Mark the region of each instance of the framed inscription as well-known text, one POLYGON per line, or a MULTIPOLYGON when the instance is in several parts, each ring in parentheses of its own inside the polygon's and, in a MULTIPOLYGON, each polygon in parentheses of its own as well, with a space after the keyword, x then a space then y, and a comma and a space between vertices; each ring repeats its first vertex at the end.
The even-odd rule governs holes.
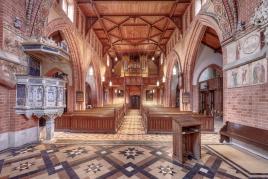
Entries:
POLYGON ((187 104, 190 103, 190 93, 186 92, 182 94, 182 103, 186 104, 185 103, 187 104))
POLYGON ((76 91, 76 102, 84 102, 84 95, 83 91, 76 91))

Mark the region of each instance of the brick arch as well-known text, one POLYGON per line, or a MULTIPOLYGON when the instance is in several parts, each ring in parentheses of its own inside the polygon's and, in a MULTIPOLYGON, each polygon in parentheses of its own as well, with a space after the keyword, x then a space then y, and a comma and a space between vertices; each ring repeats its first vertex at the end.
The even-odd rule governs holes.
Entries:
MULTIPOLYGON (((84 84, 82 83, 84 79, 82 74, 83 70, 81 63, 81 56, 78 48, 78 43, 76 38, 72 30, 72 25, 67 21, 63 18, 57 18, 48 23, 46 27, 44 29, 43 35, 48 36, 49 36, 54 33, 54 32, 59 31, 63 34, 65 40, 68 46, 70 57, 71 66, 72 72, 72 79, 73 85, 68 91, 72 97, 71 96, 74 107, 73 105, 74 111, 77 108, 81 109, 82 105, 80 103, 80 106, 74 105, 75 103, 75 92, 78 91, 83 91, 84 84)), ((70 102, 71 104, 71 99, 70 102)))
POLYGON ((197 78, 198 82, 199 80, 201 75, 206 69, 211 68, 216 70, 221 73, 223 73, 223 71, 222 67, 221 67, 216 64, 211 64, 207 66, 203 69, 202 70, 199 74, 197 78))
POLYGON ((175 64, 177 63, 179 67, 179 72, 181 75, 182 71, 182 70, 180 58, 178 53, 174 50, 168 55, 167 60, 168 64, 167 65, 166 77, 165 92, 165 103, 163 103, 167 106, 170 106, 171 97, 171 93, 172 71, 175 64))
POLYGON ((102 90, 101 89, 101 78, 100 71, 98 66, 94 60, 90 60, 92 61, 87 65, 85 76, 85 80, 88 73, 89 67, 92 66, 94 73, 94 77, 93 81, 89 84, 91 88, 91 92, 95 94, 93 101, 94 99, 95 101, 94 100, 93 102, 95 106, 99 106, 101 105, 100 102, 101 104, 100 94, 102 90))
POLYGON ((50 22, 45 29, 44 34, 45 36, 49 36, 55 32, 58 31, 60 31, 63 35, 67 43, 69 50, 70 56, 73 72, 73 77, 74 85, 79 89, 77 90, 81 90, 83 85, 82 84, 82 68, 81 64, 79 51, 77 47, 78 45, 74 36, 71 29, 70 24, 69 24, 63 21, 65 20, 61 18, 59 18, 50 22))
MULTIPOLYGON (((220 42, 222 42, 224 38, 221 30, 216 20, 213 18, 209 16, 203 15, 197 15, 192 25, 189 35, 191 37, 186 44, 186 49, 183 68, 184 87, 184 91, 186 92, 190 92, 192 95, 192 87, 193 73, 197 56, 197 54, 199 50, 201 42, 205 32, 206 28, 209 27, 215 30, 219 38, 220 42)), ((186 106, 186 108, 191 111, 192 103, 186 106)))

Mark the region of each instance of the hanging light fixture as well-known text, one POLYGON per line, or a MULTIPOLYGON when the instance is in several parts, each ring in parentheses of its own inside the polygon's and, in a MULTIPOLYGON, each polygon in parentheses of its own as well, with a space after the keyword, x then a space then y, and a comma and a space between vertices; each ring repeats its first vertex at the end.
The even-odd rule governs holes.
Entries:
POLYGON ((155 93, 155 89, 154 88, 152 92, 155 93))
POLYGON ((152 57, 152 61, 156 60, 155 59, 155 57, 152 57))
POLYGON ((119 61, 118 60, 117 56, 116 58, 115 56, 115 62, 119 61))
POLYGON ((158 87, 160 84, 158 80, 156 84, 158 87))
POLYGON ((105 80, 105 77, 103 75, 102 77, 102 82, 106 81, 105 80))
POLYGON ((165 76, 163 76, 162 81, 164 84, 166 80, 165 77, 165 76))
POLYGON ((111 88, 112 85, 112 81, 109 81, 109 85, 111 88))

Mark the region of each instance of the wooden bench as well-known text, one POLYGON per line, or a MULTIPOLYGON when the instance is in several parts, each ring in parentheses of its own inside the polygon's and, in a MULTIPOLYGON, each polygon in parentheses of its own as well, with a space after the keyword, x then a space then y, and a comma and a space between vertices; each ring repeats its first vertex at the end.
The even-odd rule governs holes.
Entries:
POLYGON ((86 110, 80 111, 75 111, 71 113, 67 113, 62 115, 60 118, 56 119, 55 124, 55 129, 59 131, 81 132, 96 133, 116 133, 120 127, 122 123, 124 115, 124 106, 120 106, 122 107, 117 107, 113 108, 113 107, 94 108, 86 110))
POLYGON ((172 133, 172 118, 177 117, 180 115, 190 115, 197 120, 201 122, 201 130, 203 131, 207 131, 211 132, 214 131, 214 122, 213 117, 203 115, 195 114, 189 111, 181 111, 177 108, 169 107, 153 107, 143 106, 141 109, 143 125, 146 130, 147 133, 172 133))
POLYGON ((221 128, 220 133, 220 142, 223 143, 224 141, 229 142, 231 138, 250 144, 261 148, 265 150, 268 150, 268 130, 261 129, 257 128, 234 123, 227 121, 225 125, 221 128))

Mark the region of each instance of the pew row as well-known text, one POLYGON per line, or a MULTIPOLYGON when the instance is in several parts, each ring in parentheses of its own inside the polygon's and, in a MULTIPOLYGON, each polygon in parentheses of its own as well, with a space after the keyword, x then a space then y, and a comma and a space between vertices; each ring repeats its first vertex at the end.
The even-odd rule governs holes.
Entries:
POLYGON ((124 116, 124 107, 115 107, 117 108, 109 107, 103 107, 99 108, 94 108, 86 110, 80 111, 75 111, 71 113, 67 113, 56 119, 55 126, 56 131, 82 132, 93 133, 116 133, 120 127, 122 123, 124 116))
POLYGON ((168 133, 172 133, 172 119, 180 115, 187 115, 191 116, 197 120, 201 122, 201 130, 204 131, 210 132, 214 131, 214 121, 212 117, 203 115, 195 114, 191 112, 184 111, 180 111, 178 108, 164 107, 152 107, 154 108, 146 107, 142 107, 141 110, 143 125, 147 133, 161 133, 163 134, 168 133))

